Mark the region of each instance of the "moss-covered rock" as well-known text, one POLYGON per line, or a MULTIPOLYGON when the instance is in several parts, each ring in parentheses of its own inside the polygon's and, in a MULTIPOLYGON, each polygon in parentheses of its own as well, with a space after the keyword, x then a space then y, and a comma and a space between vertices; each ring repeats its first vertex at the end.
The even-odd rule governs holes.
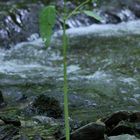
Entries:
POLYGON ((28 115, 46 115, 48 117, 52 117, 56 119, 61 118, 62 118, 63 114, 63 113, 62 109, 58 100, 57 100, 53 97, 49 97, 46 95, 42 94, 38 96, 34 99, 34 100, 29 106, 25 108, 23 112, 28 115))
POLYGON ((61 118, 62 116, 62 109, 61 109, 59 101, 57 100, 53 97, 47 97, 47 96, 43 94, 41 95, 40 95, 36 98, 32 104, 32 107, 40 114, 45 114, 49 117, 52 117, 58 119, 56 118, 61 118))

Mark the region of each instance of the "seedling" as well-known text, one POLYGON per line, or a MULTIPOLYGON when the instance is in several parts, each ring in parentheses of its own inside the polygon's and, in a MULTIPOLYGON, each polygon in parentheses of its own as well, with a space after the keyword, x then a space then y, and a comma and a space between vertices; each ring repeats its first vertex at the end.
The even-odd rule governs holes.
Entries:
MULTIPOLYGON (((81 10, 82 7, 88 3, 92 1, 91 0, 87 0, 82 3, 78 6, 72 11, 69 13, 67 13, 66 0, 64 0, 63 15, 63 50, 63 75, 64 83, 63 87, 64 95, 64 107, 65 125, 65 132, 66 140, 70 140, 70 136, 69 119, 68 101, 68 90, 67 73, 67 51, 68 45, 67 41, 66 26, 66 21, 72 16, 79 13, 83 13, 87 15, 88 16, 92 17, 97 20, 101 21, 101 18, 92 11, 86 10, 81 10)), ((40 14, 39 22, 40 24, 40 32, 41 36, 45 43, 47 49, 49 47, 51 42, 51 38, 53 30, 52 30, 55 24, 56 20, 56 12, 60 13, 59 12, 58 10, 57 12, 55 6, 51 5, 48 6, 43 8, 40 14)))

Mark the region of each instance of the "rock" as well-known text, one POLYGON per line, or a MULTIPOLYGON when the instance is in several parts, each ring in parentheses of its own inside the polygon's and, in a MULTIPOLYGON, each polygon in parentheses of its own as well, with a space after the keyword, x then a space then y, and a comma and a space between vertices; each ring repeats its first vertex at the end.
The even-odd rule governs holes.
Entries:
MULTIPOLYGON (((134 0, 130 2, 129 3, 128 8, 132 11, 133 11, 136 16, 139 17, 140 17, 140 1, 138 0, 134 0)), ((129 0, 129 1, 130 1, 131 0, 129 0)))
POLYGON ((44 116, 34 116, 33 119, 34 120, 38 122, 43 124, 47 124, 51 125, 56 123, 55 119, 53 118, 48 117, 44 116))
POLYGON ((0 140, 12 140, 14 136, 18 135, 19 133, 19 129, 16 127, 12 125, 4 125, 0 126, 0 140))
POLYGON ((137 132, 140 136, 140 123, 135 123, 135 128, 136 134, 137 132))
POLYGON ((133 122, 140 122, 140 112, 135 112, 131 114, 130 115, 129 119, 131 119, 128 121, 133 122))
POLYGON ((0 116, 0 119, 7 125, 13 125, 17 127, 21 126, 21 122, 16 118, 4 117, 6 116, 2 117, 4 116, 0 116))
POLYGON ((19 94, 21 95, 17 96, 16 100, 15 98, 16 102, 23 102, 27 100, 27 96, 24 94, 19 94))
POLYGON ((33 139, 36 140, 45 140, 38 134, 36 134, 33 139))
POLYGON ((114 0, 105 0, 101 2, 99 6, 100 15, 102 16, 105 21, 105 23, 119 23, 125 21, 125 22, 128 21, 134 20, 138 18, 139 16, 140 18, 140 1, 138 0, 116 0, 118 1, 114 0))
POLYGON ((4 107, 6 104, 4 100, 2 92, 0 90, 0 107, 4 107))
POLYGON ((127 124, 127 122, 123 122, 121 123, 120 123, 112 129, 110 133, 106 135, 113 136, 124 134, 131 134, 131 135, 135 134, 133 126, 132 128, 130 124, 127 124))
POLYGON ((126 134, 124 135, 113 136, 109 137, 109 140, 140 140, 134 136, 126 134))
MULTIPOLYGON (((104 140, 104 136, 105 126, 106 125, 97 123, 91 122, 93 123, 90 123, 78 129, 72 133, 71 132, 70 139, 73 140, 104 140)), ((65 138, 61 138, 60 140, 65 140, 65 138)))
POLYGON ((140 132, 140 112, 131 112, 123 111, 119 111, 114 113, 110 116, 102 120, 106 125, 106 134, 109 136, 114 136, 124 134, 129 134, 133 135, 138 134, 139 136, 140 132))
POLYGON ((38 25, 38 15, 40 10, 42 6, 41 4, 30 4, 22 5, 24 4, 19 5, 17 4, 3 3, 1 4, 0 2, 0 7, 7 7, 0 10, 0 47, 7 47, 7 48, 19 42, 26 41, 28 37, 30 37, 33 33, 37 33, 39 32, 38 25), (30 23, 32 24, 29 24, 30 23))
POLYGON ((25 120, 21 121, 21 127, 36 127, 37 124, 38 123, 32 120, 25 121, 27 120, 23 121, 25 120))
POLYGON ((5 124, 5 122, 4 121, 0 119, 0 126, 5 124))
POLYGON ((105 23, 111 23, 115 24, 125 21, 125 22, 128 21, 133 20, 135 19, 135 15, 128 9, 123 9, 117 8, 114 6, 115 7, 110 7, 106 9, 101 10, 100 13, 100 14, 104 20, 105 23))
POLYGON ((4 101, 4 100, 1 90, 0 92, 0 103, 1 105, 4 101))
POLYGON ((40 95, 33 101, 32 106, 33 110, 38 114, 44 114, 48 116, 48 117, 52 117, 56 119, 61 118, 62 116, 62 112, 63 114, 62 107, 61 109, 60 104, 58 100, 57 100, 53 97, 49 97, 43 94, 41 95, 40 95))
POLYGON ((19 139, 20 140, 29 140, 29 139, 26 135, 22 134, 19 139))
POLYGON ((120 112, 116 112, 114 113, 110 116, 105 119, 104 118, 104 122, 106 126, 107 127, 111 128, 113 126, 117 125, 120 121, 124 120, 128 120, 129 118, 129 112, 125 111, 118 111, 120 112))

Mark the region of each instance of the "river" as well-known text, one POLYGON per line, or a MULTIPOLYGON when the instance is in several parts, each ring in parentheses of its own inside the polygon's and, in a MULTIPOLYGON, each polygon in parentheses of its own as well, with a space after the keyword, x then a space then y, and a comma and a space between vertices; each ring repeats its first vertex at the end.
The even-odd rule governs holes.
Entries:
MULTIPOLYGON (((67 68, 68 74, 69 98, 70 116, 75 119, 80 120, 93 120, 111 112, 118 110, 140 110, 140 74, 139 76, 140 68, 140 41, 139 43, 140 35, 140 20, 137 21, 132 21, 115 25, 111 24, 105 25, 92 25, 88 27, 84 27, 69 29, 67 33, 69 37, 68 60, 68 64, 67 68)), ((8 50, 0 49, 0 89, 3 91, 6 101, 13 106, 20 104, 17 100, 23 93, 31 100, 33 96, 44 93, 57 98, 63 105, 63 59, 61 45, 61 31, 57 31, 53 36, 52 43, 52 47, 45 49, 44 44, 40 38, 35 38, 29 41, 20 43, 8 50)))

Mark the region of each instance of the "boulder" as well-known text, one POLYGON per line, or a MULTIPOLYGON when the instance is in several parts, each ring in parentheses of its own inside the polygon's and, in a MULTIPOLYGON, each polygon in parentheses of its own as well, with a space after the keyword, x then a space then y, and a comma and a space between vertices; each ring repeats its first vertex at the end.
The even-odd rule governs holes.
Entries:
POLYGON ((46 95, 42 94, 37 97, 36 98, 33 102, 31 106, 32 111, 37 114, 47 115, 47 117, 51 117, 57 119, 62 117, 63 116, 63 112, 61 107, 59 101, 57 100, 53 97, 49 97, 46 95))
POLYGON ((138 134, 139 136, 140 132, 140 112, 133 112, 123 111, 119 111, 114 113, 108 117, 103 119, 102 121, 105 123, 106 127, 106 134, 109 136, 114 136, 124 134, 129 134, 133 135, 138 134))
POLYGON ((120 111, 113 113, 113 114, 105 119, 104 122, 106 126, 107 127, 111 128, 113 126, 117 125, 120 121, 124 120, 128 120, 129 118, 130 113, 127 111, 120 111))
MULTIPOLYGON (((78 129, 71 133, 70 138, 72 140, 104 140, 105 125, 104 124, 92 122, 93 123, 90 123, 78 129)), ((65 137, 64 137, 59 140, 65 140, 65 137)))

